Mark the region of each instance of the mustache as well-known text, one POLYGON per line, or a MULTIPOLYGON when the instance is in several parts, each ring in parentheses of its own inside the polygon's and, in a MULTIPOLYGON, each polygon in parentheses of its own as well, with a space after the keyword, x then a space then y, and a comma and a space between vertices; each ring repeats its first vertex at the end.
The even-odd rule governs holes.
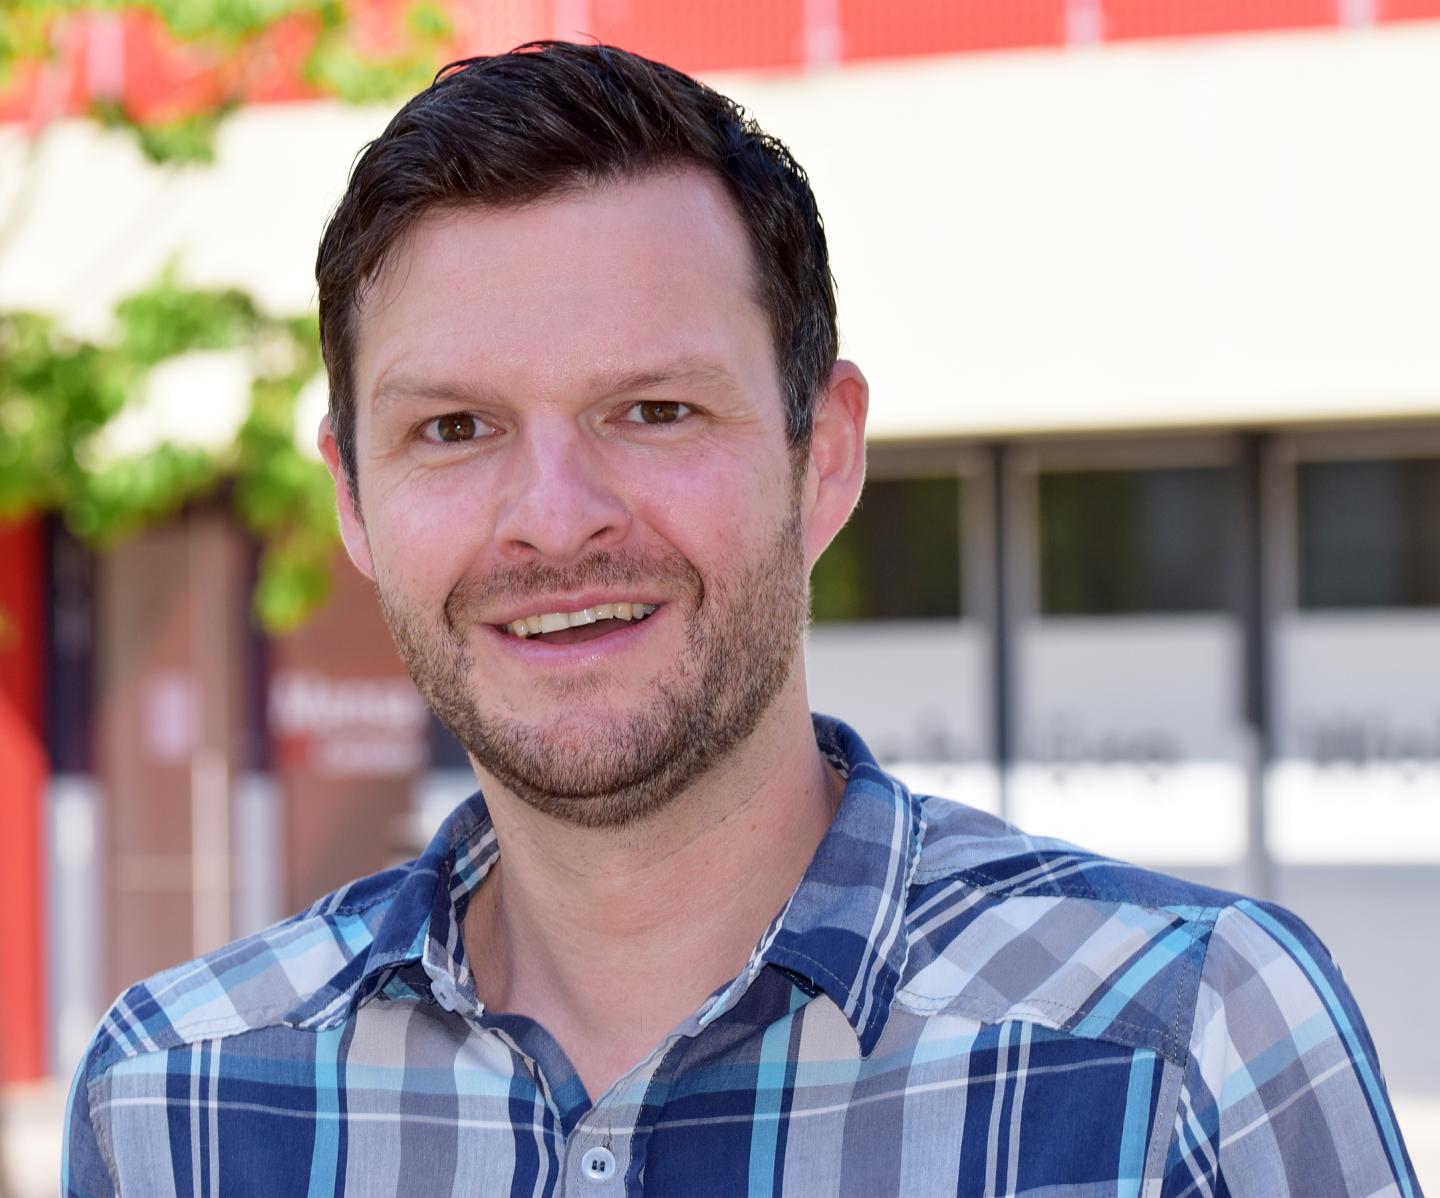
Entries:
POLYGON ((691 601, 693 609, 703 600, 705 589, 699 573, 684 556, 675 551, 641 554, 600 551, 566 564, 518 563, 497 566, 482 577, 467 577, 456 583, 447 596, 443 610, 445 623, 452 635, 461 636, 464 629, 482 621, 480 614, 501 606, 518 606, 530 596, 595 587, 617 587, 659 584, 691 601))

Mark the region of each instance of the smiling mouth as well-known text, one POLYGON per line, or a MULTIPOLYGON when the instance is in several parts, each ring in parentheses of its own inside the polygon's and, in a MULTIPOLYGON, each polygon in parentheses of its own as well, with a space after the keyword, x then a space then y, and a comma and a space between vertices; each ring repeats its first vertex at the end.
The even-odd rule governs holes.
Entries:
POLYGON ((656 610, 655 605, 639 603, 605 603, 571 612, 556 612, 533 615, 497 626, 502 632, 520 639, 530 639, 557 645, 577 643, 594 639, 615 631, 627 624, 644 620, 656 610))

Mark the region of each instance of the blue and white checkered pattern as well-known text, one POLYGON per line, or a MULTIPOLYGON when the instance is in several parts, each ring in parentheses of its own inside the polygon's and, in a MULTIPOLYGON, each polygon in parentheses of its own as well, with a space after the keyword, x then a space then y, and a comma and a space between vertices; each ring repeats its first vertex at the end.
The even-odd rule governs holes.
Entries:
POLYGON ((999 821, 945 800, 913 797, 843 724, 817 717, 820 747, 848 778, 841 809, 803 880, 742 971, 607 1093, 592 1101, 557 1043, 535 1022, 478 1005, 458 930, 469 898, 498 856, 492 826, 478 796, 459 807, 418 862, 355 883, 281 925, 132 987, 107 1013, 72 1088, 62 1190, 67 1197, 134 1196, 652 1195, 656 1196, 1199 1195, 1419 1195, 1367 1031, 1337 970, 1314 936, 1290 913, 1025 836, 999 821))

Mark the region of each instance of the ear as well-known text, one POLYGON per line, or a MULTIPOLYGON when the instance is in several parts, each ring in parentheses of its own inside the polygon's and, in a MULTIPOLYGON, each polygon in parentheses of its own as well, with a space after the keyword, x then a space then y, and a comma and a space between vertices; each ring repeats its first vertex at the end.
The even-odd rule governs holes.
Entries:
POLYGON ((806 569, 810 568, 849 518, 863 487, 865 468, 865 431, 868 408, 868 382, 854 363, 840 359, 834 367, 825 388, 817 398, 805 485, 806 523, 805 541, 806 569))
POLYGON ((318 448, 332 478, 342 539, 351 561, 364 576, 373 581, 375 576, 368 541, 361 516, 351 489, 335 435, 331 418, 327 413, 321 421, 318 432, 318 448))

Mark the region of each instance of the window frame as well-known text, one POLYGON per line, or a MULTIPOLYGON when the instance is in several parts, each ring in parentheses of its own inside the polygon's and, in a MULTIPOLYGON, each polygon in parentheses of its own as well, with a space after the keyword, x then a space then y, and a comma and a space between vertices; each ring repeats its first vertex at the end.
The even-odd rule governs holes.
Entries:
POLYGON ((1422 424, 1398 424, 1383 428, 1295 430, 1276 437, 1271 449, 1271 468, 1267 470, 1268 541, 1277 548, 1267 584, 1270 588, 1272 611, 1304 617, 1308 615, 1342 615, 1348 612, 1435 612, 1436 605, 1389 607, 1303 607, 1300 603, 1301 580, 1299 486, 1300 463, 1406 460, 1440 458, 1440 427, 1431 422, 1422 424))
MULTIPOLYGON (((1111 433, 1029 441, 1015 444, 1007 488, 1008 526, 1011 568, 1008 576, 1011 612, 1018 621, 1036 621, 1225 618, 1235 614, 1236 579, 1227 576, 1223 590, 1225 600, 1219 608, 1195 612, 1141 612, 1077 614, 1047 614, 1042 609, 1039 477, 1042 473, 1193 468, 1239 469, 1242 463, 1241 442, 1232 434, 1181 433, 1162 435, 1123 435, 1111 433)), ((1235 572, 1235 563, 1229 559, 1223 564, 1228 576, 1235 572)))

